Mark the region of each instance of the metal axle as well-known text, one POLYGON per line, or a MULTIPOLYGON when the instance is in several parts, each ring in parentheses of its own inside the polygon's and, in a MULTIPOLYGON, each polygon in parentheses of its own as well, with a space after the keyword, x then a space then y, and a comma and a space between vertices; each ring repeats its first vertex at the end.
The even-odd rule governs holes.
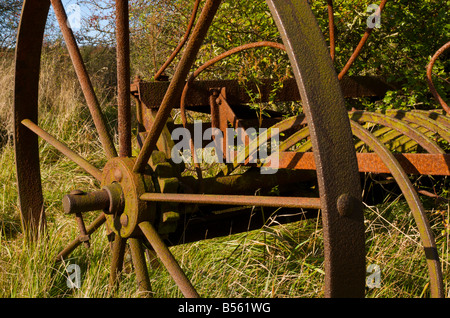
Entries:
POLYGON ((113 183, 106 186, 101 190, 88 193, 78 190, 73 191, 62 199, 64 211, 68 214, 77 214, 85 212, 102 210, 106 214, 120 214, 123 210, 124 205, 122 189, 119 183, 113 183))

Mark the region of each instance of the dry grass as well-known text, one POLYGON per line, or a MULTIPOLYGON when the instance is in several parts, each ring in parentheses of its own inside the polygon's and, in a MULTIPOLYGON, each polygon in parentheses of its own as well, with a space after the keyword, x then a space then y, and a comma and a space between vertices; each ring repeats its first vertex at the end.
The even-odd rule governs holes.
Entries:
MULTIPOLYGON (((0 185, 0 220, 1 224, 0 247, 0 297, 107 297, 110 255, 109 245, 102 227, 93 235, 91 249, 78 248, 65 263, 56 264, 53 259, 61 249, 77 235, 75 220, 62 214, 61 199, 63 195, 75 188, 80 188, 87 191, 98 188, 96 181, 46 143, 41 141, 41 167, 48 221, 48 230, 35 245, 25 244, 21 233, 15 181, 14 154, 11 140, 12 128, 11 120, 13 65, 6 60, 0 60, 0 86, 7 88, 0 91, 0 119, 1 135, 9 142, 4 142, 0 151, 0 185), (81 269, 81 289, 69 289, 66 284, 68 264, 78 264, 81 269)), ((307 220, 285 225, 276 225, 276 220, 268 219, 273 224, 257 231, 173 247, 172 251, 202 296, 217 297, 323 297, 323 239, 320 219, 307 220)), ((365 210, 366 218, 367 263, 380 265, 381 272, 381 288, 367 289, 367 297, 428 297, 428 277, 425 261, 418 234, 408 208, 402 197, 397 195, 392 197, 384 203, 372 206, 367 205, 365 210)), ((40 125, 96 166, 103 167, 105 159, 76 81, 70 72, 61 74, 61 66, 49 54, 43 61, 41 88, 40 125)), ((449 204, 427 204, 431 224, 435 233, 444 271, 445 285, 448 291, 449 204)), ((181 294, 165 270, 161 268, 150 268, 151 283, 156 297, 179 297, 181 294)), ((137 297, 138 293, 132 268, 128 260, 122 275, 121 286, 114 296, 123 297, 137 297)), ((101 99, 103 108, 110 114, 113 106, 107 99, 101 99)), ((87 223, 97 215, 93 213, 86 216, 87 223)), ((115 126, 115 119, 111 116, 110 125, 115 126)))

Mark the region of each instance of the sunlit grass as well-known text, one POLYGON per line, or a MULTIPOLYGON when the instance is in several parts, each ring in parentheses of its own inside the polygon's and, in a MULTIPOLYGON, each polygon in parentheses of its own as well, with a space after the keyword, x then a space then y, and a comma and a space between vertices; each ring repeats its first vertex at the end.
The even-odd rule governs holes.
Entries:
MULTIPOLYGON (((0 297, 14 298, 33 297, 109 297, 108 285, 110 262, 110 246, 103 226, 91 236, 91 249, 81 246, 63 262, 56 262, 55 257, 67 244, 77 236, 77 226, 72 216, 64 215, 61 202, 63 196, 74 189, 89 191, 99 188, 98 182, 44 141, 40 140, 42 180, 48 227, 38 241, 31 244, 25 242, 21 229, 16 182, 13 145, 10 137, 8 142, 4 143, 0 151, 0 274, 0 297), (77 264, 81 270, 81 285, 79 289, 67 287, 68 268, 69 264, 77 264)), ((269 219, 268 225, 260 230, 172 247, 172 251, 202 297, 262 297, 266 298, 303 297, 324 297, 324 252, 321 218, 305 220, 285 225, 276 225, 277 220, 269 219)), ((366 205, 365 212, 367 263, 379 265, 381 272, 381 288, 367 288, 367 297, 429 297, 428 276, 425 259, 418 232, 403 197, 393 191, 385 197, 385 201, 376 205, 366 205)), ((43 88, 42 106, 39 125, 97 167, 102 168, 106 160, 92 124, 81 98, 73 77, 56 77, 58 68, 49 63, 43 75, 46 85, 53 85, 53 89, 43 88), (52 77, 58 79, 57 83, 51 81, 52 77)), ((437 242, 444 274, 446 293, 448 289, 449 203, 424 202, 437 242)), ((150 280, 155 297, 182 297, 180 292, 163 266, 153 262, 149 267, 150 280)), ((139 297, 129 253, 127 253, 119 288, 112 296, 119 297, 139 297)), ((0 95, 2 122, 6 136, 11 136, 12 132, 10 112, 12 104, 10 85, 0 95)), ((13 69, 11 64, 1 64, 0 80, 10 81, 13 69)), ((85 215, 85 223, 90 223, 98 214, 92 212, 85 215)), ((110 113, 113 106, 105 102, 102 106, 110 113)), ((114 127, 114 117, 111 122, 114 127)))

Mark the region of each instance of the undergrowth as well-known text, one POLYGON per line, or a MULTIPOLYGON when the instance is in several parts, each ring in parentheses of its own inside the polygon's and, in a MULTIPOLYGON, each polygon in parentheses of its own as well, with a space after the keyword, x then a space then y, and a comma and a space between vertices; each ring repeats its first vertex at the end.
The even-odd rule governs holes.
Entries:
MULTIPOLYGON (((0 152, 0 232, 0 297, 109 297, 108 286, 110 259, 110 246, 103 227, 91 236, 91 249, 81 246, 63 262, 55 262, 56 255, 78 234, 74 218, 63 214, 61 198, 73 189, 91 191, 99 187, 98 182, 41 139, 41 169, 48 227, 37 242, 26 243, 21 229, 14 163, 14 150, 12 140, 12 93, 13 65, 5 61, 0 61, 0 83, 4 89, 0 93, 0 122, 2 141, 0 152), (69 264, 79 265, 81 272, 81 288, 69 288, 67 283, 69 264)), ((202 297, 324 297, 324 276, 323 237, 321 217, 283 225, 277 223, 277 219, 269 218, 266 225, 260 230, 171 247, 171 250, 202 297)), ((391 189, 381 202, 365 205, 367 265, 374 264, 379 266, 381 273, 380 287, 367 288, 367 297, 429 297, 428 275, 423 249, 410 210, 401 194, 391 189)), ((43 61, 39 125, 100 169, 106 161, 78 86, 72 73, 61 74, 60 67, 49 53, 43 61)), ((445 289, 448 293, 449 201, 437 201, 423 197, 429 220, 435 235, 443 269, 445 289)), ((149 264, 151 285, 156 297, 182 297, 180 292, 162 265, 155 261, 149 264)), ((129 253, 127 253, 119 288, 112 297, 139 297, 129 253)), ((105 98, 100 101, 106 114, 114 114, 114 102, 105 98)), ((444 179, 439 195, 448 196, 448 180, 444 179)), ((85 221, 89 224, 96 216, 95 212, 86 214, 85 221)), ((114 132, 116 117, 110 116, 108 120, 114 132)), ((99 96, 107 96, 111 92, 98 90, 99 96)))

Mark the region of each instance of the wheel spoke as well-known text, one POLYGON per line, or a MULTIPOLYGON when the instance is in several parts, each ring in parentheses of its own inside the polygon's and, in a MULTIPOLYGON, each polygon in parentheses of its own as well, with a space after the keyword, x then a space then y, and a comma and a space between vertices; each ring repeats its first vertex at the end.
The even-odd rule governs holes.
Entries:
POLYGON ((97 131, 105 152, 108 158, 112 158, 117 156, 117 153, 110 135, 107 128, 105 120, 88 74, 77 43, 73 33, 68 23, 68 19, 61 0, 51 0, 52 5, 67 47, 80 84, 97 131))
POLYGON ((135 269, 138 286, 142 296, 149 297, 151 296, 151 286, 147 268, 143 247, 140 239, 134 238, 130 238, 129 243, 133 264, 135 269))
POLYGON ((290 197, 268 196, 233 195, 219 195, 197 194, 186 194, 178 193, 174 194, 170 193, 146 193, 141 195, 140 199, 146 201, 174 202, 202 204, 214 204, 223 205, 221 204, 252 206, 278 207, 295 208, 299 208, 320 209, 321 205, 320 198, 290 197))
POLYGON ((121 237, 116 234, 115 239, 113 243, 112 250, 111 265, 109 281, 109 291, 111 294, 117 286, 118 280, 118 276, 122 270, 123 266, 125 251, 126 243, 126 239, 121 237))
POLYGON ((102 172, 83 158, 69 148, 64 144, 38 126, 28 119, 24 119, 21 123, 39 136, 45 140, 57 149, 63 154, 74 162, 95 178, 100 181, 101 180, 102 172))
POLYGON ((185 297, 192 298, 198 298, 199 296, 174 257, 170 251, 159 236, 157 232, 149 222, 143 222, 138 225, 142 231, 147 239, 150 243, 163 264, 166 268, 185 297))
POLYGON ((180 98, 185 80, 201 46, 214 16, 222 0, 207 0, 204 6, 202 12, 194 29, 191 37, 176 69, 174 76, 169 85, 166 95, 165 95, 155 119, 155 123, 153 124, 140 152, 133 169, 136 172, 142 172, 146 165, 164 127, 171 112, 172 108, 180 98))
POLYGON ((131 115, 130 92, 130 63, 129 32, 129 19, 128 0, 116 0, 116 20, 117 62, 117 83, 118 97, 118 123, 119 145, 119 156, 124 157, 130 157, 132 152, 131 149, 131 115))

